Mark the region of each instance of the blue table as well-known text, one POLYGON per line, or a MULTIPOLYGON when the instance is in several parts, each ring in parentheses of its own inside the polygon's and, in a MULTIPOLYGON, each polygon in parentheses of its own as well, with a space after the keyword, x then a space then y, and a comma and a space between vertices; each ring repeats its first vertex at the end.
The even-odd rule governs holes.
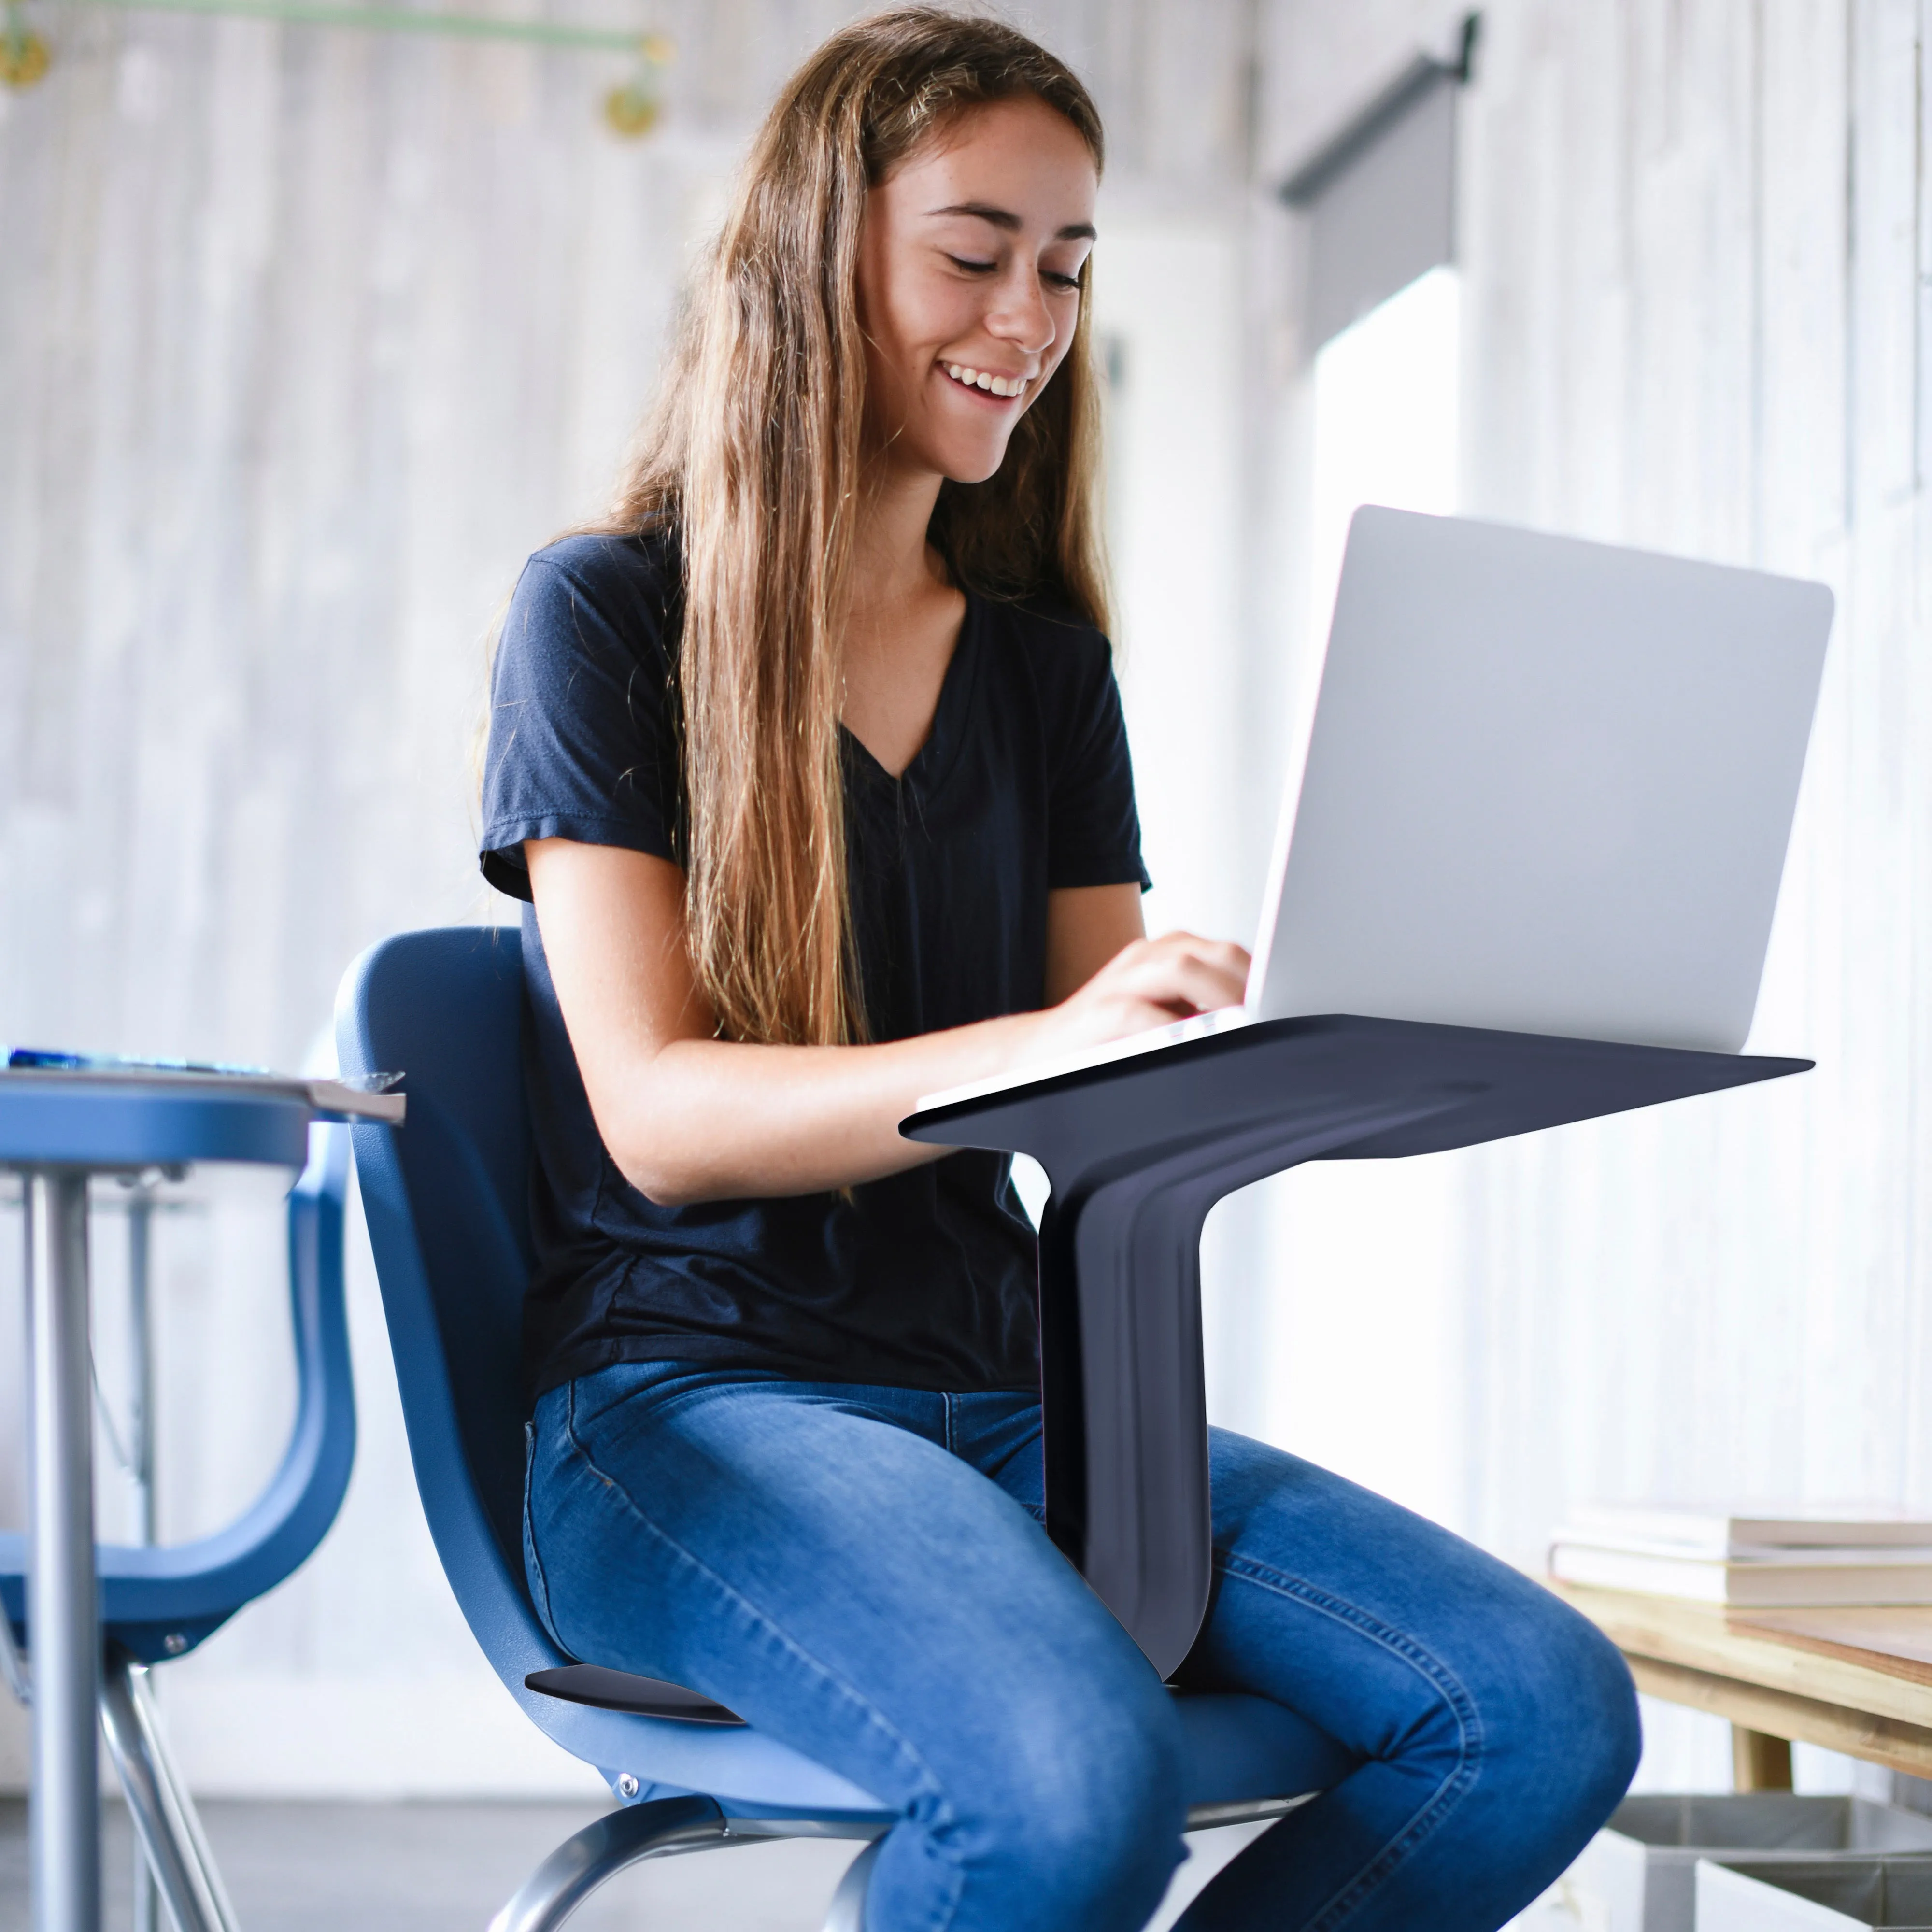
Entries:
POLYGON ((90 1177, 214 1161, 303 1167, 314 1109, 301 1085, 194 1076, 128 1079, 88 1073, 0 1070, 0 1166, 21 1173, 26 1213, 28 1347, 29 1570, 27 1605, 34 1674, 30 1861, 34 1932, 99 1932, 100 1903, 96 1714, 101 1664, 92 1499, 88 1194, 90 1177))
POLYGON ((1226 1194, 1306 1160, 1400 1156, 1454 1148, 1796 1073, 1813 1064, 1347 1016, 1269 1021, 1065 1071, 981 1084, 933 1098, 900 1127, 916 1141, 1029 1154, 1045 1168, 1053 1187, 1039 1234, 1040 1314, 1047 1528, 1165 1678, 1179 1666, 1200 1629, 1212 1578, 1208 1430, 1199 1302, 1198 1240, 1208 1211, 1226 1194))

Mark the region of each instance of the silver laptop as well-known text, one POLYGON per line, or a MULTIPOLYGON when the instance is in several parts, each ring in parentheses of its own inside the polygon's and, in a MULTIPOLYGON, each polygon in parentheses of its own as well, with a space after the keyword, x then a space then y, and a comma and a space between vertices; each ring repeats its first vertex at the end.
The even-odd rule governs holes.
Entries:
POLYGON ((1259 1019, 1342 1013, 1728 1052, 1740 1050, 1750 1028, 1832 617, 1832 594, 1822 585, 1472 521, 1364 506, 1352 520, 1304 772, 1288 790, 1244 1004, 932 1098, 955 1102, 1259 1019))

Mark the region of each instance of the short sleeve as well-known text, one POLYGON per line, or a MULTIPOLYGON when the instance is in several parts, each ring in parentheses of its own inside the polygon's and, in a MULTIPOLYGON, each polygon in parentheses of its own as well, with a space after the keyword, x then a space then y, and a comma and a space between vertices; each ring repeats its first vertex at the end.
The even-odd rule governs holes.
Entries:
POLYGON ((483 782, 480 861, 485 878, 500 891, 526 901, 531 893, 521 848, 524 840, 555 837, 631 848, 682 863, 682 804, 674 674, 676 566, 637 539, 589 537, 568 539, 531 558, 517 586, 500 632, 494 670, 483 782))
POLYGON ((1064 705, 1050 791, 1048 864, 1049 889, 1124 884, 1152 884, 1143 865, 1130 757, 1121 701, 1106 639, 1090 632, 1071 648, 1077 657, 1061 694, 1064 705))

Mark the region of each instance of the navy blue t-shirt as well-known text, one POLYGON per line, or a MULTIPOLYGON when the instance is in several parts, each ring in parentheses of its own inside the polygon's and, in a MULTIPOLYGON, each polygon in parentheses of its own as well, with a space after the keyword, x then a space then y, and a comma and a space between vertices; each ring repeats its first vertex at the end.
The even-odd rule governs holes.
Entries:
MULTIPOLYGON (((532 913, 526 905, 523 936, 532 1017, 525 1061, 537 1154, 531 1211, 538 1262, 526 1304, 526 1368, 537 1391, 619 1361, 670 1360, 777 1371, 800 1378, 971 1391, 1037 1384, 1034 1235, 1012 1190, 1006 1157, 971 1150, 840 1193, 659 1207, 626 1181, 602 1144, 585 1096, 532 913)), ((850 880, 860 980, 870 1037, 884 1042, 1041 1006, 1050 890, 1145 881, 1126 742, 1107 640, 1090 626, 1040 607, 970 597, 927 742, 897 781, 843 734, 850 880)), ((577 536, 540 551, 525 568, 503 626, 496 662, 484 789, 481 863, 492 885, 528 902, 523 841, 551 836, 625 847, 681 862, 685 819, 676 676, 681 586, 675 549, 662 537, 577 536)))

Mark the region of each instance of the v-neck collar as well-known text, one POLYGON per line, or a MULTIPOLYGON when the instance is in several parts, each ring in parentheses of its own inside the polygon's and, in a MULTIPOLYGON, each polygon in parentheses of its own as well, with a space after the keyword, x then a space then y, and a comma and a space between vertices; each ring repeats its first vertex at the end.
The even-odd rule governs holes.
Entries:
POLYGON ((873 782, 896 788, 910 784, 928 794, 938 789, 950 766, 964 737, 977 670, 981 600, 968 591, 960 629, 946 669, 926 738, 901 773, 893 776, 842 719, 838 727, 841 739, 860 768, 867 772, 873 782))

